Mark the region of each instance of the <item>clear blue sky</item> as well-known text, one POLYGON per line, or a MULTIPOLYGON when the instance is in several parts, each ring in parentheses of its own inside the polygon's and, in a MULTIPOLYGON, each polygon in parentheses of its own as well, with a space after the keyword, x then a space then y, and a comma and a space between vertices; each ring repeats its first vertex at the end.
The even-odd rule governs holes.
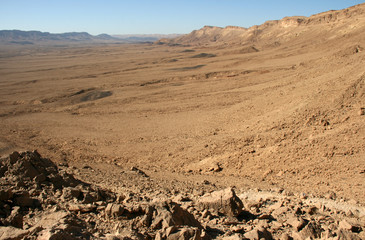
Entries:
POLYGON ((38 30, 56 33, 76 31, 80 32, 84 31, 94 35, 102 33, 117 34, 187 33, 207 25, 224 27, 228 25, 247 27, 260 24, 267 20, 273 20, 280 19, 286 16, 308 16, 325 11, 341 9, 365 2, 354 0, 304 0, 300 1, 290 0, 0 0, 0 29, 38 30))

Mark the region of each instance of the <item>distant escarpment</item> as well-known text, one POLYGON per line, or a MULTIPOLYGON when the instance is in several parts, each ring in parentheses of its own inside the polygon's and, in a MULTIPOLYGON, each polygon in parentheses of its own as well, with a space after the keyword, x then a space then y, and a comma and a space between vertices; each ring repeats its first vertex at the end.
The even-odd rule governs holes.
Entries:
POLYGON ((266 22, 261 25, 256 25, 249 28, 230 26, 224 28, 211 26, 207 26, 177 38, 171 39, 162 39, 156 42, 158 44, 195 46, 220 45, 236 45, 257 44, 263 46, 277 46, 283 43, 299 39, 312 40, 322 40, 340 37, 347 34, 353 34, 360 33, 363 29, 365 25, 365 4, 361 4, 346 9, 335 11, 330 11, 306 17, 301 16, 291 17, 286 17, 280 20, 272 20, 266 22))

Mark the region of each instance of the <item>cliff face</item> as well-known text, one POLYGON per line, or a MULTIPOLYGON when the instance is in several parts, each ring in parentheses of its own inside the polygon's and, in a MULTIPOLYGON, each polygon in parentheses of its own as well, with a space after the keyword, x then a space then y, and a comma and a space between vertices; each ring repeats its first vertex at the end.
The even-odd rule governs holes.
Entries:
POLYGON ((286 17, 280 20, 274 20, 268 21, 260 25, 256 25, 249 28, 245 28, 230 26, 224 28, 208 26, 177 38, 171 39, 163 39, 157 42, 161 44, 178 45, 189 45, 193 46, 216 45, 242 45, 255 43, 256 45, 267 46, 277 45, 289 41, 294 40, 301 36, 302 39, 329 38, 357 31, 365 26, 365 3, 342 10, 325 12, 307 17, 295 16, 297 17, 286 17))

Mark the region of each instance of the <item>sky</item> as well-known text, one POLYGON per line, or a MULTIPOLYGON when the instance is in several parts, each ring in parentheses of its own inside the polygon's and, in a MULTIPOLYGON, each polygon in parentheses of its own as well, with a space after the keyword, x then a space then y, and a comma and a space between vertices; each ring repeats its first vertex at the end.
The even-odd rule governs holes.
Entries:
POLYGON ((286 16, 308 16, 325 11, 342 9, 365 2, 354 0, 306 0, 302 1, 284 0, 0 0, 0 30, 11 30, 15 29, 28 31, 35 30, 54 33, 73 32, 87 32, 94 35, 104 33, 113 35, 118 34, 157 34, 188 33, 194 30, 199 29, 206 25, 224 27, 229 25, 234 26, 248 27, 261 24, 268 20, 278 20, 286 16))

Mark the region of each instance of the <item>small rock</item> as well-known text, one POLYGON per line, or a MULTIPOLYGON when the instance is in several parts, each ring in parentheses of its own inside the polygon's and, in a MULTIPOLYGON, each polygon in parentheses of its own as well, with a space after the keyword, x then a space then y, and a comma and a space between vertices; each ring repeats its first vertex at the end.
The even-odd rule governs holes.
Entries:
POLYGON ((269 214, 266 214, 264 213, 262 214, 256 218, 260 220, 267 219, 269 220, 274 218, 269 214))
POLYGON ((45 180, 46 182, 46 176, 44 174, 40 174, 36 176, 35 176, 33 180, 37 183, 39 183, 39 184, 44 182, 45 180))
POLYGON ((71 187, 67 187, 63 189, 63 192, 62 197, 64 200, 68 200, 74 198, 78 198, 80 196, 81 192, 79 189, 73 188, 71 187))
POLYGON ((140 175, 145 177, 149 177, 145 172, 141 170, 136 167, 132 166, 134 167, 131 167, 131 171, 133 171, 140 175))
POLYGON ((336 197, 336 193, 331 191, 327 193, 327 195, 326 193, 324 197, 328 199, 334 200, 336 197))
POLYGON ((30 197, 29 192, 25 191, 21 191, 23 192, 14 193, 14 197, 15 203, 17 206, 26 207, 33 207, 34 203, 34 199, 30 197))
POLYGON ((263 239, 267 240, 271 240, 273 239, 271 234, 270 232, 265 229, 267 228, 258 227, 244 234, 244 237, 251 240, 259 240, 263 239))
POLYGON ((286 222, 293 227, 296 231, 300 231, 306 224, 306 222, 300 217, 291 217, 293 218, 289 218, 286 222))
POLYGON ((231 226, 230 230, 235 233, 244 233, 245 227, 244 225, 237 225, 235 226, 231 226))
POLYGON ((280 240, 291 240, 292 239, 289 235, 288 233, 283 233, 280 238, 280 240))
POLYGON ((83 212, 81 213, 91 212, 95 210, 96 208, 96 206, 92 204, 70 204, 68 208, 69 211, 76 212, 83 212))
POLYGON ((121 216, 124 212, 124 207, 120 204, 109 203, 105 209, 106 214, 113 217, 117 217, 121 216))
POLYGON ((181 228, 176 232, 174 233, 169 235, 167 238, 167 240, 180 240, 186 239, 186 240, 190 239, 195 240, 201 240, 201 229, 197 228, 187 227, 183 227, 185 228, 181 228))
POLYGON ((168 236, 169 236, 174 233, 177 232, 178 228, 175 226, 170 226, 172 227, 168 227, 165 232, 167 237, 168 236))
POLYGON ((11 226, 3 227, 5 226, 0 226, 0 239, 3 240, 18 240, 22 239, 30 233, 28 232, 30 231, 17 228, 11 226))
POLYGON ((13 194, 11 189, 3 190, 4 189, 0 190, 0 201, 7 201, 11 199, 13 195, 13 194))
POLYGON ((361 228, 361 227, 351 223, 350 222, 346 220, 343 220, 339 222, 339 229, 342 229, 354 232, 360 232, 361 228))
POLYGON ((274 221, 272 224, 271 229, 275 231, 276 231, 283 227, 283 224, 277 221, 274 221))
POLYGON ((298 233, 296 233, 298 238, 301 239, 309 239, 307 238, 315 239, 319 238, 321 235, 321 226, 314 222, 310 222, 298 233))
POLYGON ((21 215, 20 211, 20 207, 16 206, 17 207, 14 207, 11 213, 7 218, 6 220, 9 224, 10 225, 15 227, 18 228, 22 229, 23 227, 23 215, 21 215))
POLYGON ((365 115, 365 108, 360 108, 358 114, 361 116, 365 115))
POLYGON ((336 239, 351 240, 364 240, 358 236, 356 235, 358 234, 355 234, 349 231, 343 229, 339 229, 336 233, 337 237, 336 239))
POLYGON ((290 209, 288 207, 284 206, 282 207, 281 207, 275 210, 271 213, 275 218, 277 218, 282 215, 288 212, 289 212, 290 209))
POLYGON ((14 152, 9 155, 10 163, 13 164, 21 157, 19 153, 20 152, 16 152, 16 151, 14 152))
POLYGON ((310 215, 312 215, 316 213, 318 209, 316 208, 318 207, 312 206, 310 207, 304 208, 303 210, 310 215))
POLYGON ((223 237, 222 240, 240 240, 244 239, 242 235, 240 234, 234 234, 230 236, 223 237))
POLYGON ((202 217, 205 218, 212 215, 211 214, 209 211, 209 210, 206 209, 205 208, 201 214, 202 217))
POLYGON ((276 210, 282 207, 283 205, 284 204, 280 201, 278 202, 277 202, 269 207, 269 210, 272 211, 276 210))

